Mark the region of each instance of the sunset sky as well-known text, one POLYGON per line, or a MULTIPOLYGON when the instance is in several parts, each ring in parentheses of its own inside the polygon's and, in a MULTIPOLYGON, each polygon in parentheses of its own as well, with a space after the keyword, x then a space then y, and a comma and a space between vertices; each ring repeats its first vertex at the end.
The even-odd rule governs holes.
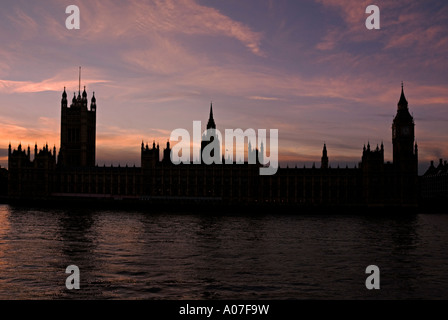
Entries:
POLYGON ((7 145, 54 145, 59 149, 60 99, 65 85, 70 99, 78 88, 78 67, 82 65, 82 86, 86 85, 89 101, 94 90, 97 101, 97 164, 140 164, 140 147, 142 140, 150 143, 154 140, 164 146, 172 130, 181 127, 192 131, 193 120, 201 120, 205 128, 211 100, 218 129, 279 129, 279 157, 282 164, 309 166, 314 162, 319 163, 324 141, 327 145, 331 166, 353 166, 360 161, 363 145, 369 143, 375 147, 384 140, 386 161, 392 160, 392 138, 391 127, 403 81, 409 107, 415 118, 421 170, 428 167, 429 161, 448 157, 448 2, 397 0, 380 1, 336 0, 136 0, 69 1, 51 0, 36 1, 2 0, 0 15, 0 166, 7 167, 7 145), (381 30, 367 30, 365 8, 371 4, 379 6, 381 13, 381 30), (72 4, 79 6, 81 14, 81 30, 67 30, 65 8, 72 4))

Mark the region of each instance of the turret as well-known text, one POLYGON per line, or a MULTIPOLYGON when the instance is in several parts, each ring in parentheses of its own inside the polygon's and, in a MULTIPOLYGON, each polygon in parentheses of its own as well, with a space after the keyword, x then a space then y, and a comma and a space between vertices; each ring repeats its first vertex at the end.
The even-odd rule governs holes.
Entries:
POLYGON ((170 143, 168 139, 166 146, 166 148, 163 153, 163 163, 167 165, 171 164, 171 152, 170 143))
POLYGON ((88 100, 87 99, 87 95, 86 88, 84 85, 84 90, 82 94, 82 104, 85 109, 87 109, 88 100))
POLYGON ((329 160, 328 158, 326 144, 324 144, 322 156, 321 161, 321 168, 324 169, 328 169, 329 160))
POLYGON ((96 112, 96 103, 95 92, 93 92, 93 95, 91 101, 90 110, 94 112, 96 112))
POLYGON ((76 98, 76 94, 74 91, 74 95, 72 101, 71 107, 75 106, 76 104, 76 100, 77 102, 76 98))
POLYGON ((66 87, 64 87, 64 90, 62 96, 61 102, 61 106, 62 108, 66 108, 68 104, 67 99, 66 87))

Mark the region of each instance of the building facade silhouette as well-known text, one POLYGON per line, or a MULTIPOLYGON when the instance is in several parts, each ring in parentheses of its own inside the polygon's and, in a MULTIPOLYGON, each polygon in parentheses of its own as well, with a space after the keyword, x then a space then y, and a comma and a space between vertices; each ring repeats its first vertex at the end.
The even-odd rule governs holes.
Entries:
MULTIPOLYGON (((154 140, 151 146, 141 142, 141 166, 99 166, 95 164, 96 132, 96 98, 93 94, 89 109, 86 90, 75 94, 69 107, 65 87, 62 94, 61 107, 61 138, 58 156, 54 146, 52 150, 46 145, 40 149, 35 144, 33 158, 29 146, 25 151, 20 144, 14 151, 9 144, 8 159, 8 195, 11 200, 30 199, 110 199, 143 202, 213 202, 231 204, 279 204, 305 206, 416 206, 418 202, 418 149, 415 143, 415 123, 409 111, 403 87, 392 127, 393 163, 384 163, 384 144, 373 149, 370 145, 364 146, 359 166, 352 168, 331 168, 329 160, 327 145, 324 143, 320 167, 302 168, 279 168, 274 176, 259 176, 260 165, 236 162, 231 165, 184 164, 173 165, 170 158, 171 148, 169 140, 163 150, 154 140)), ((212 104, 206 129, 216 130, 212 104)), ((201 151, 217 140, 202 136, 201 151)), ((249 147, 249 152, 258 155, 259 150, 249 147)))
POLYGON ((422 201, 427 207, 438 206, 446 206, 448 199, 448 164, 446 160, 440 159, 437 166, 434 165, 434 161, 431 161, 430 166, 421 178, 421 193, 422 201))
POLYGON ((0 165, 0 200, 5 200, 8 194, 8 172, 6 168, 2 168, 0 165))
POLYGON ((77 98, 75 93, 70 106, 68 106, 67 95, 65 88, 62 95, 61 106, 61 119, 60 148, 58 158, 58 164, 65 167, 75 166, 80 167, 95 166, 96 136, 96 99, 94 93, 90 104, 90 109, 88 109, 88 101, 85 86, 82 95, 79 90, 77 98))

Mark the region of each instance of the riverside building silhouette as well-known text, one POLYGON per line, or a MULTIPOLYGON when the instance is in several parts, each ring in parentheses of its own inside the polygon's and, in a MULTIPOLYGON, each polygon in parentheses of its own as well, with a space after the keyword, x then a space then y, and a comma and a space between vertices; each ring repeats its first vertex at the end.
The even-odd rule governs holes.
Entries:
MULTIPOLYGON (((141 144, 141 166, 98 166, 95 159, 97 102, 94 94, 89 105, 86 89, 81 93, 81 87, 69 106, 65 87, 62 94, 61 107, 61 138, 59 153, 45 145, 40 149, 35 145, 32 157, 29 145, 25 150, 21 144, 14 151, 9 144, 8 155, 8 196, 10 200, 33 199, 42 199, 50 201, 71 199, 122 200, 141 203, 154 202, 172 203, 213 202, 224 204, 251 205, 338 206, 416 206, 418 202, 418 148, 415 142, 415 124, 402 88, 396 115, 392 125, 393 162, 384 163, 384 145, 373 148, 369 144, 363 148, 360 164, 353 168, 332 168, 329 164, 329 151, 324 143, 320 167, 306 168, 279 168, 276 174, 271 176, 259 176, 260 164, 236 163, 229 165, 182 164, 173 166, 170 159, 171 148, 169 140, 163 150, 156 141, 141 144)), ((217 129, 211 104, 207 129, 217 129)), ((201 150, 211 141, 202 141, 201 150)), ((250 146, 249 152, 259 152, 250 146)))
POLYGON ((439 159, 439 162, 437 166, 434 165, 434 161, 431 161, 429 167, 422 177, 420 182, 421 188, 421 202, 427 207, 445 207, 448 200, 448 164, 447 160, 439 159))

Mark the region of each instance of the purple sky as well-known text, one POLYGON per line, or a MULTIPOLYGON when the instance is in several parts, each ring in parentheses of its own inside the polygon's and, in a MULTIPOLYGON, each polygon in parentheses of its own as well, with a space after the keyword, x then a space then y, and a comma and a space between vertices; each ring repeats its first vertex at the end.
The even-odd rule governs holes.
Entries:
POLYGON ((32 1, 2 0, 0 19, 0 165, 7 166, 7 148, 10 141, 15 148, 19 144, 59 146, 60 98, 65 85, 70 98, 78 86, 78 66, 82 66, 82 86, 86 85, 90 100, 93 90, 97 99, 97 160, 99 164, 140 164, 140 141, 166 143, 172 130, 179 128, 192 129, 192 122, 199 119, 205 127, 212 99, 218 129, 234 128, 279 129, 279 157, 282 162, 301 166, 319 162, 323 144, 327 144, 331 166, 353 166, 360 161, 363 145, 369 141, 374 147, 384 141, 387 160, 392 160, 391 126, 403 80, 410 110, 414 114, 421 167, 426 169, 429 161, 448 157, 448 2, 430 1, 289 0, 235 0, 69 1, 32 1), (367 30, 365 8, 373 3, 381 8, 381 30, 367 30), (67 30, 65 8, 71 4, 79 6, 81 13, 81 30, 67 30))

